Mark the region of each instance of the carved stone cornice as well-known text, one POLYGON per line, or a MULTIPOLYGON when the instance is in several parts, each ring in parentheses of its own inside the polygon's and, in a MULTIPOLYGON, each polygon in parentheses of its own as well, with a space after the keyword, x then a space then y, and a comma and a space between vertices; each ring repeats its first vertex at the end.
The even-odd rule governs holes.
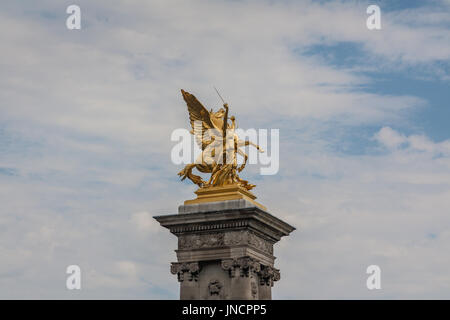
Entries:
POLYGON ((192 281, 197 281, 198 279, 198 275, 200 271, 200 266, 198 262, 182 263, 177 263, 173 262, 171 266, 170 270, 172 274, 177 274, 178 281, 181 282, 185 280, 192 281))
POLYGON ((295 228, 286 223, 263 210, 257 207, 248 207, 250 208, 231 209, 194 213, 159 216, 154 217, 163 226, 169 229, 170 232, 178 236, 182 234, 191 233, 197 233, 223 231, 231 229, 237 230, 242 229, 252 230, 263 234, 274 242, 279 241, 281 237, 289 235, 295 228))

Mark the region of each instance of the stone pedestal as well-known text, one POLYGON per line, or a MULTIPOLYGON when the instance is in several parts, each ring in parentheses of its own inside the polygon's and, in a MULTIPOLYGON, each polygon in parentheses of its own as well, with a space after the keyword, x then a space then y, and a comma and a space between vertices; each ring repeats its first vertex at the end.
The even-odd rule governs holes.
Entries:
POLYGON ((177 262, 173 262, 171 266, 171 273, 176 275, 180 284, 180 299, 240 299, 244 300, 263 299, 271 299, 271 288, 274 282, 280 279, 280 271, 274 267, 273 245, 283 236, 289 235, 295 228, 268 213, 254 203, 245 199, 189 204, 180 206, 178 214, 153 217, 165 228, 178 237, 177 262))

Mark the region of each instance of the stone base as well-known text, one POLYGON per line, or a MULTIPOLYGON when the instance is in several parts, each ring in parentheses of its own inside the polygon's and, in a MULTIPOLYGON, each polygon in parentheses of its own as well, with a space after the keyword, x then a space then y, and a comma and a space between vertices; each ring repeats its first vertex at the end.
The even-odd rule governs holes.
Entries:
POLYGON ((177 261, 171 264, 171 273, 176 274, 180 285, 180 299, 187 299, 271 299, 271 288, 274 282, 280 279, 280 273, 274 266, 273 245, 283 237, 296 229, 246 200, 241 199, 206 203, 188 204, 179 207, 179 214, 153 217, 163 226, 167 228, 178 237, 177 261))
POLYGON ((267 210, 267 208, 255 201, 256 196, 248 190, 236 184, 231 184, 233 185, 229 185, 218 187, 207 187, 199 188, 195 193, 197 194, 197 198, 192 200, 187 200, 183 203, 186 205, 204 203, 218 202, 222 202, 230 200, 236 200, 243 199, 264 210, 267 210))
POLYGON ((234 200, 211 202, 195 203, 180 205, 178 208, 178 213, 180 214, 191 213, 195 213, 215 211, 237 209, 239 209, 255 207, 255 204, 247 200, 243 199, 237 199, 239 200, 234 200))

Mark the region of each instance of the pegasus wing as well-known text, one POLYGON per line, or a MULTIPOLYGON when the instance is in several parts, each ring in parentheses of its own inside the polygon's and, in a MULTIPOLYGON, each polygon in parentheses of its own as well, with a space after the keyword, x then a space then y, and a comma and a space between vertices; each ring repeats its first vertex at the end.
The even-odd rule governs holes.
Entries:
POLYGON ((199 146, 203 151, 204 148, 204 142, 210 140, 211 137, 209 135, 210 129, 216 129, 211 120, 209 111, 199 102, 195 96, 181 89, 181 92, 186 103, 188 108, 190 123, 192 128, 192 132, 195 136, 196 141, 199 146), (196 124, 198 127, 196 128, 196 124))

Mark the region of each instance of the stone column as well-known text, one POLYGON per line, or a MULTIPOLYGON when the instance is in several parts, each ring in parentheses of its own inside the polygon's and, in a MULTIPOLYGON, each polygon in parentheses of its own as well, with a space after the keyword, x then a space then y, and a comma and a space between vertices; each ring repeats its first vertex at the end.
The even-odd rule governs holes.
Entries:
POLYGON ((178 237, 177 262, 172 262, 171 273, 176 274, 180 285, 180 299, 200 299, 204 300, 225 299, 253 300, 258 299, 271 299, 271 289, 275 281, 280 280, 280 271, 274 267, 273 245, 283 236, 289 235, 295 228, 275 217, 253 203, 246 200, 240 199, 205 203, 184 205, 179 207, 179 214, 159 216, 154 218, 172 233, 178 237))

